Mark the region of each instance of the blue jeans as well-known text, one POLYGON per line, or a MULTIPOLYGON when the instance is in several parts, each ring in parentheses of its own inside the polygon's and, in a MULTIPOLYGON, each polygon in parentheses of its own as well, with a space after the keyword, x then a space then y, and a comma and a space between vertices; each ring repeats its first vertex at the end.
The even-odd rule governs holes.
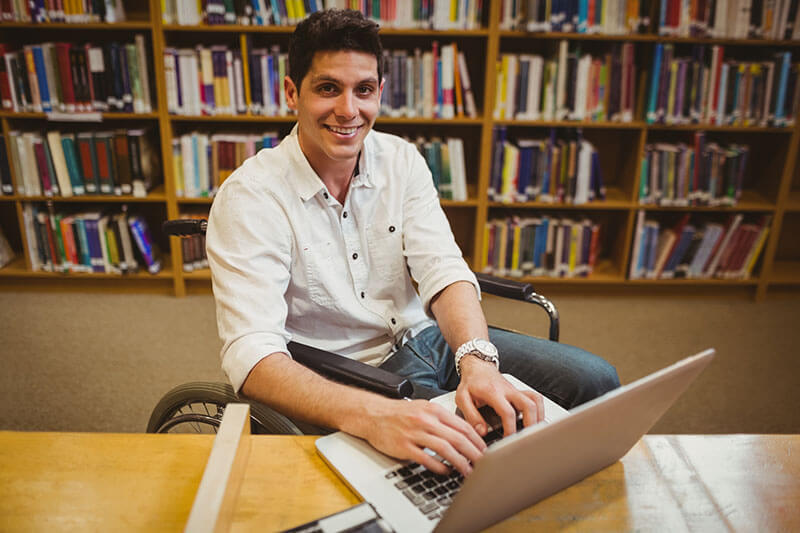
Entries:
MULTIPOLYGON (((619 380, 615 368, 601 358, 581 349, 569 345, 489 327, 489 337, 498 349, 500 361, 500 371, 514 376, 568 410, 619 386, 619 380)), ((415 397, 430 398, 456 389, 460 380, 454 368, 454 354, 450 349, 437 326, 431 326, 410 340, 379 367, 405 377, 414 385, 415 397)))

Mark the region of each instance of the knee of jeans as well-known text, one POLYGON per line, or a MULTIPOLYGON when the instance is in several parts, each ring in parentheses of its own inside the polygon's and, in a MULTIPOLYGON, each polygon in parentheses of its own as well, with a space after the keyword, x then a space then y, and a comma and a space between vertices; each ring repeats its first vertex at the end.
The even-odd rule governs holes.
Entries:
POLYGON ((571 407, 574 407, 598 397, 620 386, 620 382, 616 369, 610 364, 601 358, 597 357, 593 364, 583 369, 584 370, 577 379, 576 395, 573 399, 571 407))

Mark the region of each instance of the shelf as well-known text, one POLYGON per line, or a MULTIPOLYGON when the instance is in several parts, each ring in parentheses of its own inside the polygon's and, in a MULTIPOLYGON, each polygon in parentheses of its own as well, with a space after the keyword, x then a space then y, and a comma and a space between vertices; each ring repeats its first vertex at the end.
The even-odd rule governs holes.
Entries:
POLYGON ((785 205, 787 211, 795 212, 800 211, 800 191, 790 191, 788 198, 785 205))
POLYGON ((792 133, 794 127, 773 127, 751 126, 712 125, 708 124, 688 124, 678 125, 656 124, 648 124, 645 126, 648 130, 659 131, 703 131, 742 132, 773 133, 792 133))
POLYGON ((166 202, 167 198, 163 185, 157 187, 145 197, 136 197, 129 195, 78 195, 69 197, 55 196, 31 196, 17 195, 0 197, 3 199, 10 199, 28 202, 39 202, 52 201, 55 203, 79 203, 83 202, 92 203, 152 203, 166 202))
MULTIPOLYGON (((189 25, 169 24, 163 26, 163 30, 170 32, 207 32, 211 33, 218 32, 257 33, 290 34, 294 31, 294 26, 256 25, 189 25)), ((466 30, 462 29, 442 30, 434 30, 411 28, 395 28, 383 27, 379 30, 381 35, 403 36, 442 37, 486 37, 490 34, 488 29, 466 30)))
POLYGON ((613 188, 608 188, 606 195, 606 200, 597 200, 582 204, 542 202, 538 201, 530 202, 515 202, 509 203, 494 201, 487 202, 490 208, 504 208, 508 209, 523 208, 531 208, 555 210, 627 210, 636 207, 629 199, 628 201, 626 194, 621 189, 613 188))
MULTIPOLYGON (((170 115, 170 120, 177 122, 234 122, 257 123, 269 122, 272 123, 294 123, 297 119, 297 115, 291 115, 269 116, 265 115, 170 115)), ((434 118, 411 118, 401 117, 379 116, 376 121, 376 124, 393 124, 402 125, 406 124, 415 125, 482 125, 483 119, 479 117, 474 118, 464 117, 448 119, 434 118)))
POLYGON ((177 204, 193 204, 198 205, 196 204, 203 205, 203 204, 210 205, 213 201, 213 197, 187 197, 177 196, 177 204))
POLYGON ((771 47, 777 46, 786 47, 800 47, 800 41, 784 40, 711 38, 701 38, 666 36, 651 34, 636 34, 612 35, 595 33, 591 34, 566 32, 527 32, 516 30, 499 30, 500 38, 529 38, 553 40, 581 40, 604 41, 622 41, 660 43, 692 44, 727 45, 760 46, 771 47))
POLYGON ((501 125, 517 127, 554 127, 577 128, 617 129, 641 129, 645 127, 645 123, 640 121, 622 122, 613 122, 605 121, 601 122, 579 121, 549 121, 527 120, 504 119, 502 120, 494 120, 494 125, 501 125))
POLYGON ((528 276, 520 278, 511 278, 519 281, 532 283, 534 286, 545 284, 570 284, 575 283, 595 285, 607 285, 622 284, 626 282, 625 278, 619 270, 611 261, 606 259, 599 262, 596 266, 592 274, 586 277, 560 277, 538 276, 528 276))
POLYGON ((8 277, 38 279, 46 278, 63 280, 64 279, 106 279, 123 280, 127 279, 144 280, 164 280, 173 278, 173 273, 168 263, 168 260, 162 259, 164 266, 160 272, 156 274, 149 274, 146 270, 142 269, 137 273, 123 275, 119 274, 101 273, 84 273, 72 272, 64 273, 60 272, 30 271, 27 268, 24 257, 18 257, 5 267, 0 270, 0 277, 8 277))
POLYGON ((105 22, 89 23, 36 23, 14 22, 4 22, 0 23, 0 29, 22 29, 39 30, 43 29, 76 30, 81 31, 90 30, 129 31, 150 31, 152 26, 149 21, 126 21, 128 22, 110 23, 105 22))
MULTIPOLYGON (((462 201, 447 200, 441 199, 440 204, 444 207, 477 207, 479 202, 477 199, 473 199, 462 201)), ((196 198, 178 197, 177 200, 178 204, 210 205, 213 201, 213 197, 200 197, 196 198)))
POLYGON ((633 285, 668 286, 753 286, 758 285, 758 279, 752 278, 744 280, 724 279, 718 279, 710 278, 708 279, 646 279, 626 280, 626 283, 633 285))
POLYGON ((183 271, 181 275, 187 280, 196 280, 211 281, 211 274, 209 268, 204 268, 199 270, 195 270, 191 272, 187 272, 183 271))
MULTIPOLYGON (((99 123, 94 117, 98 114, 91 112, 85 114, 85 120, 82 120, 81 113, 69 113, 70 119, 66 120, 52 120, 48 119, 48 113, 40 112, 24 112, 0 111, 0 118, 17 119, 26 119, 47 120, 52 123, 99 123)), ((158 112, 144 113, 116 113, 111 112, 100 114, 102 121, 109 120, 158 120, 158 112)))
POLYGON ((647 211, 681 211, 704 212, 740 212, 744 211, 767 212, 774 212, 776 208, 774 203, 770 202, 757 192, 750 190, 744 190, 740 200, 735 206, 664 206, 649 204, 635 204, 636 209, 644 209, 647 211))

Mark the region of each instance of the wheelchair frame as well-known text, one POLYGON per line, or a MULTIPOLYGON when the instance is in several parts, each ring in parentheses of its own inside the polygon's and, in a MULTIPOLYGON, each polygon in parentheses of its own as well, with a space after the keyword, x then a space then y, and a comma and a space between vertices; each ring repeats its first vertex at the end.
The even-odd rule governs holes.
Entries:
MULTIPOLYGON (((172 432, 178 429, 202 433, 207 432, 216 433, 228 402, 245 402, 251 405, 251 432, 257 434, 314 434, 325 433, 325 429, 292 420, 264 405, 238 395, 229 384, 214 382, 192 382, 177 386, 165 394, 153 410, 147 428, 148 433, 161 433, 172 432)), ((329 352, 291 341, 287 347, 293 358, 319 374, 339 382, 368 389, 392 398, 410 397, 414 389, 408 380, 384 370, 329 352)), ((482 292, 537 305, 545 310, 549 318, 549 339, 557 342, 560 334, 559 317, 556 307, 549 299, 535 292, 532 284, 492 276, 480 273, 475 273, 482 292)), ((207 220, 203 219, 166 220, 161 228, 167 235, 185 237, 206 233, 207 220)))

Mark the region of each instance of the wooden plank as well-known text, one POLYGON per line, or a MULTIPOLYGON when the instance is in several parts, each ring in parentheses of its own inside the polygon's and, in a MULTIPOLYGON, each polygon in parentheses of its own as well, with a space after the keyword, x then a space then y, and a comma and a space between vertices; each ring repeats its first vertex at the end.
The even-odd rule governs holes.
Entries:
POLYGON ((199 487, 184 531, 188 533, 220 532, 229 530, 234 510, 249 456, 251 442, 250 439, 249 404, 227 404, 226 409, 199 487))

